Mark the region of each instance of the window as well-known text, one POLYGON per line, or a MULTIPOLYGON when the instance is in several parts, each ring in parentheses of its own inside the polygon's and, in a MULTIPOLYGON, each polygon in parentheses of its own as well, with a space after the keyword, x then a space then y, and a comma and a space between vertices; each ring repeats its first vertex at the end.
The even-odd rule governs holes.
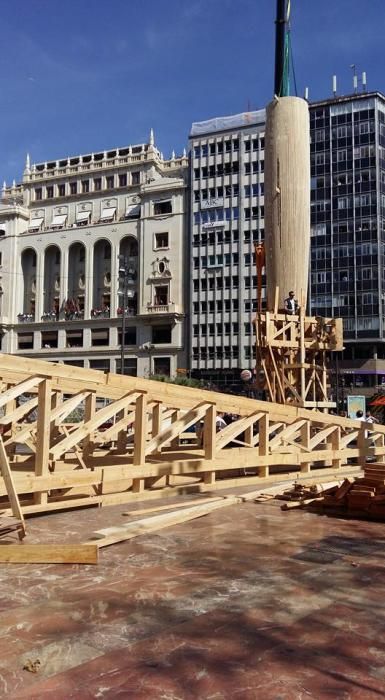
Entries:
MULTIPOLYGON (((125 357, 124 362, 124 374, 130 376, 137 376, 137 359, 132 357, 125 357)), ((121 363, 118 359, 116 368, 116 372, 120 374, 121 372, 121 363)))
POLYGON ((67 331, 66 334, 66 346, 69 347, 82 347, 83 345, 83 332, 84 331, 81 330, 77 331, 67 331))
POLYGON ((324 153, 316 153, 315 160, 316 165, 323 165, 325 161, 324 153))
POLYGON ((82 180, 82 192, 84 193, 88 193, 89 191, 89 181, 88 179, 86 180, 82 180))
POLYGON ((157 306, 168 305, 168 286, 164 285, 160 286, 156 286, 154 290, 154 305, 157 306))
POLYGON ((344 197, 340 197, 339 199, 338 197, 338 210, 345 209, 348 207, 348 198, 344 197))
POLYGON ((152 344, 167 344, 171 343, 172 334, 172 330, 171 325, 162 325, 158 326, 152 326, 152 344))
POLYGON ((119 177, 119 187, 125 187, 127 184, 127 175, 125 174, 120 174, 119 177))
POLYGON ((171 363, 169 357, 153 357, 153 371, 155 375, 159 374, 161 375, 170 376, 170 369, 171 363))
POLYGON ((73 195, 77 194, 77 182, 71 182, 70 185, 70 194, 73 195))
POLYGON ((164 201, 156 202, 154 204, 154 215, 161 215, 168 214, 172 213, 172 205, 171 200, 162 200, 164 201))
POLYGON ((132 185, 139 185, 140 183, 140 172, 138 171, 133 171, 131 175, 131 179, 132 185))
POLYGON ((337 162, 342 162, 347 160, 347 149, 337 150, 337 162))
POLYGON ((41 334, 41 348, 46 349, 57 348, 58 346, 58 333, 57 331, 51 332, 53 331, 48 331, 44 332, 44 330, 41 334))
POLYGON ((114 187, 114 176, 107 176, 106 179, 106 188, 109 189, 113 189, 114 187))
MULTIPOLYGON (((137 342, 137 339, 136 328, 134 325, 133 327, 129 327, 125 329, 124 344, 126 346, 132 345, 135 346, 137 342)), ((122 343, 122 334, 120 328, 118 331, 118 344, 121 345, 122 343)))
POLYGON ((58 196, 63 197, 61 196, 65 196, 65 184, 59 184, 58 187, 58 196))
POLYGON ((155 249, 166 248, 168 248, 169 244, 169 236, 168 232, 164 232, 160 233, 155 233, 155 249))
POLYGON ((116 212, 116 207, 104 206, 102 209, 100 220, 102 222, 107 222, 107 223, 111 222, 115 220, 116 212))
POLYGON ((91 329, 91 346, 109 346, 109 329, 91 329))
POLYGON ((18 349, 33 349, 33 333, 19 333, 17 337, 18 339, 18 349))
POLYGON ((101 189, 102 182, 101 178, 94 178, 94 191, 100 191, 101 189))
POLYGON ((46 197, 49 198, 53 198, 54 194, 54 190, 53 186, 47 186, 46 191, 46 197))
POLYGON ((368 121, 364 122, 361 122, 359 125, 359 132, 361 135, 368 134, 370 130, 370 126, 368 121))
POLYGON ((35 191, 35 201, 42 200, 42 188, 36 188, 35 191))

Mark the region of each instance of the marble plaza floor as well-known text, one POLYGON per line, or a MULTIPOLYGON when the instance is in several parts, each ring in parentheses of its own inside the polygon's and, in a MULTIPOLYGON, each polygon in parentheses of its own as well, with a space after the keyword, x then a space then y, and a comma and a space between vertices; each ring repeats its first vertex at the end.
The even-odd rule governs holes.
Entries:
MULTIPOLYGON (((316 699, 367 700, 385 698, 385 524, 331 518, 301 511, 281 512, 278 501, 261 504, 246 503, 225 508, 200 519, 101 550, 98 566, 62 565, 0 565, 0 697, 48 700, 128 698, 134 700, 295 700, 316 699), (36 674, 22 667, 40 661, 36 674)), ((42 516, 28 520, 28 542, 82 542, 97 528, 120 523, 127 505, 42 516)))

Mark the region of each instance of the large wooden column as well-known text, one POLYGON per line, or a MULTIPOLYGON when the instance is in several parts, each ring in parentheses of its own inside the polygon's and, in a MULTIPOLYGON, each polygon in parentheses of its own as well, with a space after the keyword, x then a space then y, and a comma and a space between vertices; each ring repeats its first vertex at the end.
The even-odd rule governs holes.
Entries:
POLYGON ((299 302, 305 305, 307 293, 310 239, 310 137, 308 103, 304 100, 296 97, 281 97, 273 100, 267 107, 267 113, 265 139, 265 184, 264 188, 265 206, 265 239, 267 290, 267 309, 273 311, 276 286, 279 288, 278 308, 283 308, 285 298, 292 289, 299 302))

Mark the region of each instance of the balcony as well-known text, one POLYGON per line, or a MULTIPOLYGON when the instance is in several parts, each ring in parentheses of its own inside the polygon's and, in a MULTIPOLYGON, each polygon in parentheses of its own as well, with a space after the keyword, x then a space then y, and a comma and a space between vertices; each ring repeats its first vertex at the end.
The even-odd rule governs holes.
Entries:
POLYGON ((110 316, 110 309, 111 308, 107 307, 102 309, 98 308, 91 309, 91 317, 92 319, 105 318, 109 318, 110 316))
POLYGON ((147 313, 159 314, 172 313, 180 313, 179 306, 173 303, 159 304, 150 304, 150 302, 147 306, 147 313))
POLYGON ((17 315, 18 323, 34 323, 35 321, 35 315, 33 314, 21 313, 17 315))

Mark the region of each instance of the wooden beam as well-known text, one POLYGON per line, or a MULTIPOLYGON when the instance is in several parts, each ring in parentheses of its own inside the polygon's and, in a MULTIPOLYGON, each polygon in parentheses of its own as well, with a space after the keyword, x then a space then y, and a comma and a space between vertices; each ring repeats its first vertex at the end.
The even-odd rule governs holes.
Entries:
POLYGON ((35 409, 38 404, 38 398, 36 397, 25 402, 16 408, 15 408, 13 412, 6 415, 0 417, 0 425, 6 425, 11 422, 16 424, 19 420, 23 419, 26 414, 35 409))
POLYGON ((207 460, 211 460, 214 459, 216 450, 216 408, 213 404, 207 408, 206 413, 204 417, 203 440, 204 455, 207 460))
POLYGON ((22 563, 26 564, 30 563, 47 564, 98 564, 98 547, 91 543, 89 544, 76 544, 72 545, 66 544, 24 544, 14 545, 4 544, 0 545, 0 563, 22 563))
POLYGON ((0 395, 0 407, 4 406, 9 402, 20 396, 20 395, 24 393, 28 393, 31 389, 36 387, 43 381, 43 377, 32 377, 25 380, 15 386, 11 387, 2 393, 0 395))
POLYGON ((144 463, 145 459, 146 449, 147 425, 147 397, 145 394, 141 394, 136 398, 135 421, 134 446, 133 464, 138 465, 144 463))
POLYGON ((2 438, 0 437, 0 471, 3 478, 12 512, 13 516, 21 522, 21 528, 19 532, 19 538, 22 539, 25 535, 25 523, 14 481, 12 473, 10 469, 9 463, 2 438))
MULTIPOLYGON (((50 380, 46 379, 39 384, 38 393, 38 413, 36 429, 36 448, 35 471, 36 476, 48 475, 49 471, 49 454, 51 431, 50 417, 51 411, 51 392, 52 386, 50 380)), ((43 503, 47 501, 47 493, 35 494, 35 502, 43 503)))
POLYGON ((85 544, 95 544, 100 548, 131 539, 138 536, 152 532, 156 532, 162 529, 179 524, 207 515, 220 508, 231 506, 239 502, 239 500, 235 495, 230 497, 202 505, 195 506, 184 510, 156 516, 140 520, 121 526, 107 528, 94 532, 92 536, 98 540, 91 540, 85 544))

